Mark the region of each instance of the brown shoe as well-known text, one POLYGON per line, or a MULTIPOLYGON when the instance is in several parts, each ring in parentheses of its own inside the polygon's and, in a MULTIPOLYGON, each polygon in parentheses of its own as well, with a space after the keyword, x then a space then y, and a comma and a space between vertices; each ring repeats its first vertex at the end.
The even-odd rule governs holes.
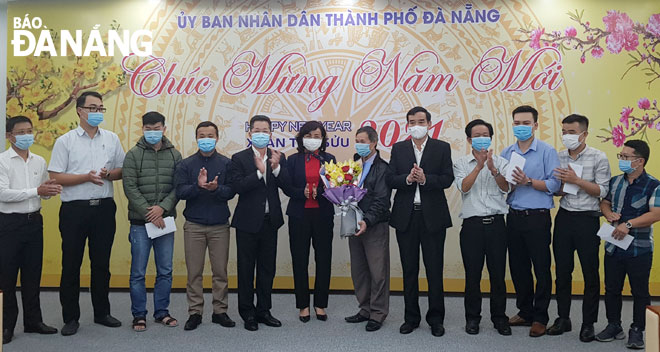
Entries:
POLYGON ((532 325, 531 322, 527 321, 518 315, 515 315, 509 319, 509 325, 512 326, 530 326, 532 325))
POLYGON ((531 327, 530 330, 529 336, 532 337, 538 337, 542 336, 546 334, 546 325, 542 324, 538 322, 534 322, 531 327))

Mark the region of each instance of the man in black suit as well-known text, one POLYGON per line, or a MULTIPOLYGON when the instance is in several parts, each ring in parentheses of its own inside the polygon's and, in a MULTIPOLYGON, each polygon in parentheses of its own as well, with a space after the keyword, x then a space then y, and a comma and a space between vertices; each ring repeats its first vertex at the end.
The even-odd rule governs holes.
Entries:
POLYGON ((245 323, 244 328, 250 331, 257 331, 259 322, 274 327, 280 327, 282 323, 271 315, 270 310, 272 305, 271 298, 273 280, 275 275, 277 244, 277 231, 284 223, 281 208, 278 187, 282 188, 287 177, 285 156, 278 151, 268 148, 271 136, 271 121, 267 116, 256 115, 250 119, 250 137, 253 144, 246 149, 233 155, 229 175, 233 188, 239 196, 231 226, 236 228, 238 279, 238 299, 239 313, 245 323), (254 276, 256 266, 256 284, 257 306, 254 305, 254 276))
POLYGON ((443 285, 443 260, 446 229, 452 225, 444 190, 451 186, 454 179, 452 167, 450 144, 428 137, 428 131, 431 121, 431 114, 422 107, 413 107, 406 116, 412 140, 398 142, 392 147, 388 183, 390 187, 396 190, 390 223, 396 230, 403 272, 405 312, 404 321, 399 330, 403 334, 410 333, 419 326, 421 316, 418 302, 419 292, 418 281, 420 244, 422 250, 428 283, 428 292, 429 308, 425 318, 435 336, 442 336, 445 330, 443 326, 445 311, 443 285))

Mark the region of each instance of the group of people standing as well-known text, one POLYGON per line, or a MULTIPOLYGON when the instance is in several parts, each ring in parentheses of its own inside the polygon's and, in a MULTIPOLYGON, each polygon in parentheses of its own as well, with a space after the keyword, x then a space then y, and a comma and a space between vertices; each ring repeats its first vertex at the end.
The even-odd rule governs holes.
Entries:
MULTIPOLYGON (((344 318, 349 323, 366 322, 366 331, 379 331, 389 312, 390 268, 390 226, 395 229, 403 272, 405 313, 400 332, 407 335, 419 327, 422 317, 419 305, 420 248, 428 282, 428 310, 424 316, 434 336, 443 336, 445 311, 443 277, 445 230, 453 225, 444 190, 455 184, 462 196, 460 244, 466 275, 465 294, 466 333, 478 334, 481 317, 481 275, 485 261, 491 282, 491 320, 499 334, 511 335, 511 326, 530 326, 530 336, 559 335, 572 329, 569 315, 574 252, 578 253, 585 281, 580 341, 623 339, 621 323, 621 292, 626 274, 629 278, 634 298, 634 314, 627 347, 643 349, 644 307, 650 302, 648 286, 652 254, 652 224, 660 219, 660 182, 643 171, 651 153, 645 141, 628 141, 618 156, 623 174, 612 178, 606 154, 587 145, 588 118, 573 114, 562 120, 562 139, 567 149, 560 152, 535 137, 539 113, 528 105, 513 110, 513 133, 518 140, 497 156, 490 148, 494 130, 485 120, 471 120, 464 130, 472 152, 452 162, 450 144, 428 136, 432 114, 418 106, 405 114, 411 139, 394 144, 389 163, 380 157, 377 132, 368 125, 355 131, 355 158, 363 164, 359 185, 368 191, 359 204, 364 213, 358 233, 349 238, 351 274, 359 307, 357 314, 344 318), (635 236, 627 251, 607 243, 605 261, 607 328, 595 335, 600 288, 598 228, 601 214, 616 226, 613 237, 635 236), (518 314, 506 317, 506 251, 517 297, 518 314), (546 330, 552 286, 550 240, 555 257, 558 319, 546 330), (525 158, 525 165, 504 177, 513 152, 525 158), (553 196, 561 197, 552 235, 550 210, 554 207, 553 196), (568 184, 579 187, 576 193, 563 192, 568 184), (571 165, 577 164, 583 169, 579 176, 571 165)), ((166 136, 165 116, 155 111, 142 115, 143 137, 125 154, 116 134, 98 127, 106 110, 98 92, 85 92, 75 101, 80 126, 57 139, 48 166, 43 158, 28 151, 34 139, 31 120, 21 116, 7 119, 7 137, 12 147, 0 154, 0 288, 4 291, 3 344, 12 341, 17 318, 16 281, 20 270, 25 332, 49 334, 59 331, 42 322, 39 299, 43 249, 43 225, 40 199, 61 195, 59 226, 62 238, 62 270, 60 292, 63 321, 62 335, 74 335, 79 329, 80 268, 87 243, 91 266, 91 295, 95 322, 109 327, 122 326, 109 312, 110 251, 114 240, 116 204, 113 200, 113 181, 121 179, 129 205, 131 255, 130 292, 133 330, 139 332, 147 330, 145 272, 152 247, 157 271, 154 289, 154 321, 172 328, 179 323, 169 312, 174 232, 157 237, 150 236, 147 225, 165 230, 167 219, 175 217, 178 200, 185 200, 183 231, 187 277, 188 318, 183 329, 195 330, 203 320, 203 269, 207 250, 212 268, 212 322, 228 328, 236 324, 227 314, 228 298, 227 268, 231 227, 236 228, 238 309, 246 330, 257 331, 260 323, 277 328, 283 324, 270 313, 276 263, 278 230, 284 223, 279 190, 289 197, 287 212, 297 310, 303 324, 311 319, 312 307, 317 320, 327 321, 334 221, 334 206, 322 196, 324 189, 318 170, 336 157, 326 151, 328 137, 322 123, 310 120, 297 131, 297 151, 289 157, 270 147, 271 120, 260 114, 249 119, 250 146, 228 158, 217 151, 218 127, 208 120, 195 127, 198 151, 185 159, 166 136), (316 269, 311 305, 308 268, 312 247, 316 269), (238 201, 232 215, 227 202, 237 196, 238 201)))

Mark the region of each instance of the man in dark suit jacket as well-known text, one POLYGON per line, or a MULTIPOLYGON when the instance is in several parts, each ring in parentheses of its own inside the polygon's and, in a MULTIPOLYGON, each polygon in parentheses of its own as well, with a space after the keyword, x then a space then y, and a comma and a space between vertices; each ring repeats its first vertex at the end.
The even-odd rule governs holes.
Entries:
POLYGON ((238 201, 231 224, 236 230, 238 278, 238 299, 239 313, 247 330, 256 331, 260 322, 273 327, 280 327, 282 323, 270 314, 272 285, 275 273, 277 246, 277 231, 284 223, 281 208, 278 187, 282 188, 287 177, 285 156, 278 151, 268 148, 271 134, 271 121, 267 116, 257 115, 250 119, 250 135, 252 146, 233 155, 229 173, 232 186, 239 196, 238 201), (256 284, 257 306, 254 305, 254 274, 256 266, 256 284))
POLYGON ((388 181, 391 188, 396 189, 390 224, 396 231, 403 271, 405 312, 404 322, 400 328, 401 334, 408 334, 418 327, 421 319, 418 297, 419 249, 421 245, 428 283, 429 308, 426 318, 434 336, 441 336, 445 333, 443 325, 445 311, 443 285, 443 258, 446 229, 452 225, 444 190, 451 186, 454 179, 452 167, 450 144, 428 137, 428 130, 431 120, 430 112, 421 107, 415 107, 408 112, 406 117, 412 139, 396 143, 392 148, 388 181))

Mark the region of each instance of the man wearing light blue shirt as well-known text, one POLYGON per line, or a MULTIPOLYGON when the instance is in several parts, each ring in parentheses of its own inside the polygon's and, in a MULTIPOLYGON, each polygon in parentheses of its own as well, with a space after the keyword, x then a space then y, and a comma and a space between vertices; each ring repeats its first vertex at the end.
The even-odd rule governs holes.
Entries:
POLYGON ((552 287, 550 246, 551 238, 551 223, 550 210, 554 207, 553 194, 560 189, 561 183, 553 174, 553 169, 561 167, 557 151, 551 146, 535 138, 534 133, 538 127, 538 111, 530 106, 520 106, 513 111, 513 133, 518 141, 503 150, 501 156, 510 161, 514 151, 525 159, 524 167, 515 169, 512 174, 515 188, 508 197, 509 212, 507 216, 507 242, 511 274, 517 295, 516 305, 520 311, 508 321, 513 326, 531 326, 530 337, 544 336, 549 318, 548 313, 552 287), (536 291, 534 287, 534 276, 537 280, 536 291), (531 270, 533 264, 533 277, 531 270))

